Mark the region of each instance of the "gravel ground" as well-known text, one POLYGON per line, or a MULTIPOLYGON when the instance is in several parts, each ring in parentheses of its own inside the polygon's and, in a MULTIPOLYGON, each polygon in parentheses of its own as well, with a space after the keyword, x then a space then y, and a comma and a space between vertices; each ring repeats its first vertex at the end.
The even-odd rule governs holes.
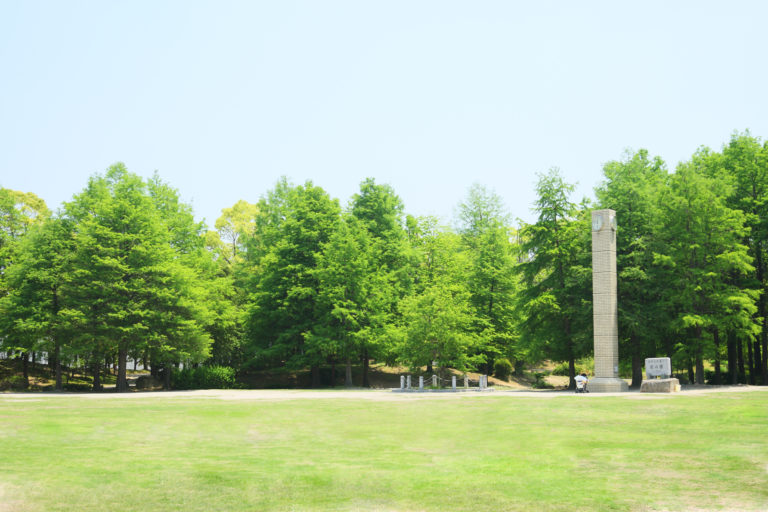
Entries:
POLYGON ((69 398, 76 397, 95 400, 114 399, 148 399, 159 398, 241 400, 261 400, 274 401, 304 399, 350 399, 382 401, 470 399, 481 397, 516 398, 550 398, 597 399, 608 396, 617 396, 629 399, 648 399, 671 398, 679 396, 704 395, 715 393, 742 392, 768 392, 768 387, 748 386, 703 386, 699 387, 684 387, 681 392, 672 394, 660 393, 641 393, 637 391, 622 393, 600 393, 576 394, 571 391, 500 390, 457 392, 446 391, 404 392, 397 390, 370 390, 360 389, 338 390, 204 390, 182 391, 159 391, 116 393, 29 392, 23 393, 0 393, 0 400, 7 401, 28 400, 38 400, 44 398, 69 398))

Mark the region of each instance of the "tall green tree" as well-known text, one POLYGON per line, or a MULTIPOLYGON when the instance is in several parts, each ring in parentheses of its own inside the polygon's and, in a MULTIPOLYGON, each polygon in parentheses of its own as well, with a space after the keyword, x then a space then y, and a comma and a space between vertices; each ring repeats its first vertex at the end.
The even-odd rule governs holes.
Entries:
POLYGON ((321 314, 317 306, 319 284, 316 269, 324 245, 335 231, 340 215, 338 201, 331 199, 323 189, 308 182, 303 185, 291 187, 283 179, 267 197, 260 201, 254 236, 248 241, 248 255, 251 272, 251 280, 248 286, 249 298, 247 325, 250 349, 251 365, 265 367, 284 365, 293 368, 312 367, 316 376, 318 367, 323 361, 323 354, 313 346, 308 348, 306 342, 321 314))
POLYGON ((514 345, 517 338, 515 312, 515 305, 518 277, 515 272, 515 249, 510 241, 509 218, 498 195, 477 184, 471 187, 466 200, 459 205, 458 211, 460 224, 459 229, 462 239, 462 249, 467 251, 471 266, 468 278, 468 286, 476 319, 475 331, 488 341, 483 352, 486 360, 485 372, 491 373, 494 358, 500 355, 515 360, 521 357, 520 349, 514 345))
POLYGON ((393 343, 394 360, 412 368, 427 367, 427 371, 433 371, 433 363, 437 363, 437 372, 442 378, 449 367, 465 371, 474 369, 485 362, 488 342, 487 331, 476 329, 481 320, 476 316, 468 286, 471 264, 469 254, 462 250, 461 237, 447 228, 441 226, 435 217, 410 218, 408 222, 409 239, 416 255, 416 266, 413 292, 399 301, 397 319, 388 326, 388 334, 393 343))
POLYGON ((731 184, 732 188, 728 198, 728 206, 743 212, 745 216, 745 224, 749 229, 748 233, 742 240, 753 260, 754 271, 749 274, 747 286, 760 292, 754 319, 760 326, 760 336, 755 339, 751 348, 754 354, 754 374, 763 385, 768 385, 768 141, 762 144, 760 139, 752 136, 747 132, 742 134, 734 134, 729 142, 723 149, 721 163, 721 177, 731 184))
POLYGON ((55 374, 55 389, 62 390, 62 349, 70 348, 69 337, 71 327, 65 315, 60 314, 64 306, 63 302, 65 298, 61 290, 65 287, 67 261, 72 251, 71 229, 66 221, 58 217, 46 219, 42 224, 32 226, 20 242, 14 264, 9 268, 7 277, 9 294, 0 299, 1 324, 4 337, 14 342, 15 348, 27 352, 47 352, 55 374))
MULTIPOLYGON (((345 363, 345 386, 352 386, 351 361, 357 359, 362 353, 361 348, 365 343, 372 317, 376 315, 376 285, 378 277, 371 263, 370 238, 367 230, 362 227, 359 220, 353 216, 345 214, 318 257, 316 273, 319 284, 318 303, 318 321, 313 327, 307 343, 315 350, 329 359, 334 369, 337 360, 345 363)), ((336 372, 332 371, 332 382, 336 372)))
POLYGON ((368 374, 369 362, 372 357, 384 358, 390 349, 387 345, 387 326, 395 321, 398 314, 397 303, 409 294, 412 286, 412 274, 413 256, 410 250, 404 225, 403 203, 390 185, 377 184, 373 178, 367 178, 360 185, 360 191, 351 198, 350 213, 369 234, 369 257, 380 284, 376 289, 377 314, 370 317, 363 336, 359 337, 360 355, 363 365, 363 387, 369 387, 368 374))
MULTIPOLYGON (((80 318, 89 335, 94 361, 104 356, 101 350, 117 354, 118 368, 117 391, 127 391, 126 363, 129 352, 135 354, 151 349, 165 365, 182 357, 205 358, 210 340, 200 326, 200 304, 195 285, 195 273, 184 261, 183 256, 202 244, 183 232, 185 221, 181 217, 170 215, 172 198, 157 182, 145 183, 140 177, 128 172, 123 164, 116 164, 108 169, 104 176, 93 176, 84 191, 67 204, 67 212, 74 224, 76 250, 72 262, 72 279, 69 285, 73 300, 71 316, 80 318)), ((186 228, 196 230, 187 223, 186 228)))
MULTIPOLYGON (((663 277, 664 285, 659 305, 672 314, 672 327, 677 335, 676 358, 687 365, 690 372, 695 365, 695 381, 704 384, 704 360, 717 358, 717 333, 738 326, 746 308, 748 317, 751 311, 755 293, 733 286, 732 274, 744 275, 754 270, 747 247, 741 243, 747 233, 744 214, 727 206, 728 185, 723 180, 707 177, 702 169, 706 155, 698 154, 691 161, 679 165, 676 171, 670 178, 670 186, 660 198, 664 225, 658 237, 655 256, 657 264, 665 270, 663 277)), ((754 337, 754 330, 747 326, 747 331, 739 332, 741 336, 754 337)))
MULTIPOLYGON (((30 192, 22 192, 0 187, 0 299, 10 293, 6 278, 8 273, 8 269, 12 266, 17 254, 17 248, 30 228, 43 222, 50 216, 50 212, 42 199, 30 192)), ((11 331, 12 322, 9 316, 5 322, 0 318, 0 330, 4 324, 6 328, 4 335, 0 335, 0 346, 6 350, 23 350, 21 340, 25 337, 23 333, 11 331)), ((30 351, 22 351, 21 356, 23 361, 24 375, 27 376, 27 367, 30 351)), ((8 311, 5 315, 13 315, 13 311, 8 311)))
POLYGON ((622 160, 609 162, 603 167, 604 181, 595 191, 600 207, 615 210, 618 226, 617 237, 618 308, 620 355, 630 355, 632 367, 632 387, 639 387, 643 379, 644 358, 656 356, 661 347, 657 347, 657 341, 663 333, 659 320, 667 314, 659 306, 657 298, 664 284, 661 279, 654 279, 653 250, 654 235, 661 220, 658 198, 662 192, 668 177, 664 162, 658 157, 650 158, 646 149, 633 153, 627 153, 622 160))
POLYGON ((545 174, 540 174, 536 189, 538 197, 535 207, 538 214, 537 223, 523 227, 521 236, 523 253, 527 255, 527 260, 519 265, 524 285, 519 297, 518 305, 521 317, 521 341, 530 347, 531 355, 569 362, 570 387, 575 388, 575 359, 589 353, 592 336, 591 313, 591 263, 589 258, 590 232, 586 208, 579 209, 568 198, 574 187, 564 181, 558 169, 554 168, 545 174))

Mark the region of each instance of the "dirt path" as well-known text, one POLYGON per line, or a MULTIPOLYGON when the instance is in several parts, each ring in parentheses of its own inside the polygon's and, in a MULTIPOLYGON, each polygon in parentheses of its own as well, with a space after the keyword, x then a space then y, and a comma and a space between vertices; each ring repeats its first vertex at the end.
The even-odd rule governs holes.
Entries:
POLYGON ((78 398, 94 400, 175 398, 182 399, 256 400, 277 401, 303 399, 350 399, 380 401, 434 400, 467 399, 482 397, 507 398, 547 398, 598 399, 609 396, 615 396, 630 399, 659 399, 733 392, 768 392, 768 387, 748 386, 705 386, 707 387, 684 388, 682 392, 673 394, 628 392, 624 393, 593 393, 577 395, 570 391, 498 390, 483 392, 470 391, 466 392, 401 392, 390 390, 365 390, 361 389, 345 390, 210 390, 113 393, 60 393, 48 392, 0 393, 0 401, 26 401, 53 398, 78 398))

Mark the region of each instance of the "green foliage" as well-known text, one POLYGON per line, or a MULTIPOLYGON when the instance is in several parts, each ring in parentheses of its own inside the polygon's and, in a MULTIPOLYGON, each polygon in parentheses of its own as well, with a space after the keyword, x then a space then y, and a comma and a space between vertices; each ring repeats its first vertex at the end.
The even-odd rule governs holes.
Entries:
MULTIPOLYGON (((590 358, 582 358, 575 361, 575 373, 578 374, 584 373, 591 374, 594 372, 594 361, 590 358)), ((551 372, 552 375, 561 376, 569 376, 569 363, 565 361, 557 364, 551 372)))
POLYGON ((324 360, 322 352, 306 346, 306 339, 326 312, 319 310, 317 301, 319 285, 316 269, 324 245, 330 238, 339 219, 340 209, 337 201, 330 198, 325 191, 309 182, 302 186, 291 186, 284 179, 268 196, 260 201, 254 234, 247 241, 250 275, 246 284, 249 300, 247 315, 248 354, 254 367, 277 366, 282 363, 294 368, 318 365, 324 360))
MULTIPOLYGON (((535 223, 514 229, 497 193, 474 184, 457 210, 457 228, 445 227, 437 218, 404 216, 404 205, 391 186, 365 179, 345 210, 321 188, 309 182, 296 187, 283 178, 256 205, 242 200, 223 210, 212 232, 194 218, 191 208, 157 174, 145 180, 118 164, 89 180, 86 188, 54 216, 35 195, 0 188, 0 344, 3 350, 47 353, 55 368, 74 360, 92 371, 97 389, 105 359, 118 362, 118 389, 125 390, 126 358, 142 358, 154 368, 206 363, 231 368, 309 370, 317 383, 323 366, 346 365, 348 386, 352 384, 351 364, 362 364, 362 386, 368 386, 367 369, 371 361, 411 366, 506 372, 507 360, 520 369, 527 360, 567 361, 554 370, 564 374, 592 349, 590 203, 571 203, 572 188, 555 168, 538 176, 535 223)), ((603 166, 604 180, 596 190, 597 206, 616 210, 620 363, 621 374, 641 380, 643 357, 667 356, 702 383, 706 361, 727 363, 729 382, 768 383, 768 145, 747 133, 734 135, 720 153, 703 148, 669 175, 663 161, 640 149, 603 166)))
POLYGON ((519 335, 515 304, 519 279, 515 272, 515 247, 510 241, 512 231, 500 197, 478 184, 471 186, 467 199, 459 205, 461 249, 467 253, 468 265, 466 278, 471 296, 470 300, 475 311, 475 331, 488 341, 480 350, 486 359, 486 371, 490 370, 493 359, 501 354, 519 358, 523 349, 517 345, 519 335))
POLYGON ((25 390, 29 388, 29 383, 28 379, 20 375, 15 375, 0 379, 0 391, 5 391, 9 390, 14 391, 20 391, 25 390))
MULTIPOLYGON (((539 175, 537 209, 539 217, 535 224, 523 226, 521 250, 526 259, 518 266, 523 282, 523 287, 517 298, 520 318, 521 340, 533 358, 572 361, 588 353, 591 348, 592 334, 591 301, 591 266, 589 214, 584 204, 580 209, 567 198, 574 187, 566 183, 556 168, 545 174, 539 175)), ((571 388, 575 385, 571 375, 571 388)))
POLYGON ((546 381, 547 374, 542 372, 536 372, 533 374, 534 380, 531 386, 535 389, 551 389, 554 387, 546 381))
POLYGON ((235 375, 235 371, 232 367, 216 366, 200 366, 196 368, 185 368, 181 370, 173 370, 171 377, 171 387, 178 390, 201 389, 230 389, 236 387, 235 375))
POLYGON ((80 392, 86 392, 92 390, 92 384, 85 382, 68 382, 63 385, 63 389, 67 391, 80 392))
POLYGON ((506 358, 499 358, 494 361, 494 375, 499 379, 503 380, 508 381, 514 369, 512 363, 506 358))
POLYGON ((658 157, 650 158, 646 149, 633 153, 627 152, 623 160, 607 162, 603 169, 605 180, 595 191, 600 207, 613 209, 616 213, 617 225, 617 269, 620 285, 618 289, 618 306, 620 354, 634 360, 636 372, 633 376, 633 386, 639 386, 642 380, 641 363, 642 359, 658 352, 662 348, 658 342, 663 336, 665 322, 659 320, 668 314, 658 299, 664 285, 663 279, 659 279, 654 263, 654 242, 658 234, 658 226, 664 222, 658 198, 669 180, 664 162, 658 157))

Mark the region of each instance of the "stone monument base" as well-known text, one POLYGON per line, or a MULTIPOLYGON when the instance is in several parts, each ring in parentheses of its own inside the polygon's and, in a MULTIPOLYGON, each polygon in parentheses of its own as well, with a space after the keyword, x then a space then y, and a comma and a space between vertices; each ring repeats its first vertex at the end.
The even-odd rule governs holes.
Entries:
POLYGON ((644 380, 641 384, 640 392, 659 393, 671 393, 680 391, 680 384, 678 378, 666 378, 668 379, 644 380))
POLYGON ((624 380, 617 378, 598 378, 600 377, 589 380, 588 385, 588 390, 591 392, 601 393, 602 392, 628 392, 628 385, 624 380))

